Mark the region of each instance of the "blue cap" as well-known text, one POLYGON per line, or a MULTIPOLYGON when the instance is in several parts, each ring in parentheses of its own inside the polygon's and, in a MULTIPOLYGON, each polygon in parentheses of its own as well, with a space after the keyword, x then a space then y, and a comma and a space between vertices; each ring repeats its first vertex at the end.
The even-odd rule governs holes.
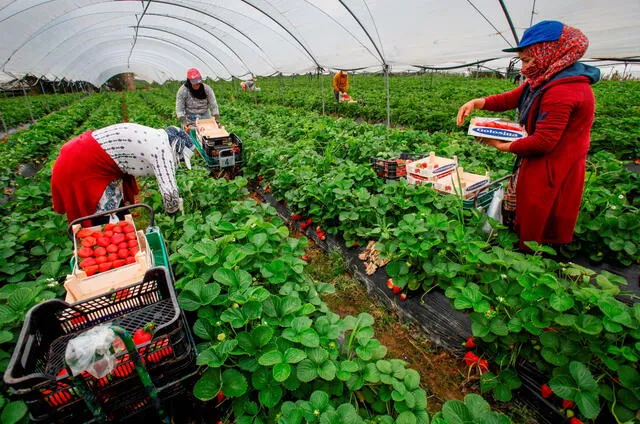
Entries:
POLYGON ((564 25, 562 22, 556 21, 546 20, 538 23, 532 26, 525 31, 517 47, 504 49, 501 51, 508 52, 517 52, 522 51, 523 48, 537 43, 558 40, 561 36, 564 25))

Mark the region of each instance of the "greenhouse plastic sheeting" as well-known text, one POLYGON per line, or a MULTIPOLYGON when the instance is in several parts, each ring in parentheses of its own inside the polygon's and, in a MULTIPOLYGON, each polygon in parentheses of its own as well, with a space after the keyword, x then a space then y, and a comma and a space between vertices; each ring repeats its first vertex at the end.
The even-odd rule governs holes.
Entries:
MULTIPOLYGON (((500 50, 516 43, 500 0, 453 0, 449 1, 409 0, 238 0, 190 1, 168 0, 157 1, 121 0, 104 1, 68 0, 0 0, 0 62, 2 71, 13 73, 49 74, 72 80, 86 80, 98 85, 119 72, 133 72, 147 79, 163 82, 168 79, 182 79, 187 68, 196 67, 207 77, 228 79, 232 77, 313 72, 319 69, 362 69, 379 70, 388 64, 392 71, 415 66, 463 65, 483 59, 511 57, 500 50)), ((586 56, 596 58, 637 58, 640 54, 640 1, 632 0, 595 1, 503 0, 518 37, 532 24, 544 19, 556 19, 579 28, 587 34, 591 44, 586 56)))

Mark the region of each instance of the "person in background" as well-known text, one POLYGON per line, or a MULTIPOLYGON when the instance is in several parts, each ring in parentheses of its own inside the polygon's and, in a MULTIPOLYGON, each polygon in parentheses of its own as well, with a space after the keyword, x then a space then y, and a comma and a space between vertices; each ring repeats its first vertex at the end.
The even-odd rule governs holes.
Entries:
POLYGON ((528 250, 523 242, 532 241, 557 245, 571 243, 578 216, 584 187, 587 154, 590 144, 590 131, 594 120, 595 100, 591 85, 599 80, 600 72, 597 68, 577 62, 584 54, 588 46, 588 38, 580 31, 557 21, 543 21, 526 30, 518 46, 504 51, 517 52, 522 62, 522 73, 526 79, 522 85, 509 92, 471 100, 460 107, 457 117, 457 123, 460 127, 473 110, 480 109, 499 112, 517 108, 519 112, 519 121, 526 129, 528 136, 512 142, 504 142, 492 139, 484 139, 484 143, 502 151, 517 155, 514 174, 505 196, 506 210, 515 209, 514 228, 519 236, 521 249, 528 250))
POLYGON ((246 81, 246 86, 247 90, 252 91, 260 91, 260 89, 261 88, 257 87, 257 81, 256 77, 252 77, 250 80, 246 81))
POLYGON ((190 137, 182 130, 177 127, 169 127, 165 129, 157 129, 131 123, 120 123, 96 130, 86 132, 64 144, 53 166, 51 184, 53 207, 56 212, 66 214, 68 223, 80 217, 117 208, 125 203, 133 204, 138 190, 135 177, 155 175, 164 204, 164 208, 167 213, 176 213, 182 206, 174 172, 180 160, 184 160, 186 167, 191 168, 190 160, 195 147, 190 137))
POLYGON ((195 122, 196 118, 202 119, 215 118, 216 122, 220 122, 219 110, 214 92, 210 86, 202 82, 202 78, 200 73, 196 68, 192 68, 187 71, 187 79, 184 84, 180 86, 176 96, 176 101, 175 112, 183 127, 190 122, 195 122))
POLYGON ((334 75, 333 82, 334 95, 336 101, 340 101, 340 97, 347 94, 349 87, 348 76, 346 71, 341 70, 334 75))

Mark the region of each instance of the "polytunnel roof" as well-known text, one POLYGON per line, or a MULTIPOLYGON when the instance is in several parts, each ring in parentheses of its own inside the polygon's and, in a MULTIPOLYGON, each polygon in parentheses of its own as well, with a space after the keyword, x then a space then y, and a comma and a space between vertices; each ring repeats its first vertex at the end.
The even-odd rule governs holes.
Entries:
POLYGON ((545 19, 560 20, 582 30, 590 38, 589 58, 640 59, 640 2, 636 0, 528 0, 271 0, 183 0, 140 1, 131 0, 0 0, 0 71, 13 74, 28 73, 90 82, 98 86, 117 73, 132 72, 143 78, 160 82, 170 79, 183 79, 188 68, 197 67, 206 77, 227 79, 236 76, 305 73, 319 69, 359 69, 380 70, 386 65, 396 70, 419 66, 443 66, 462 65, 480 60, 511 57, 500 49, 512 46, 527 26, 545 19))

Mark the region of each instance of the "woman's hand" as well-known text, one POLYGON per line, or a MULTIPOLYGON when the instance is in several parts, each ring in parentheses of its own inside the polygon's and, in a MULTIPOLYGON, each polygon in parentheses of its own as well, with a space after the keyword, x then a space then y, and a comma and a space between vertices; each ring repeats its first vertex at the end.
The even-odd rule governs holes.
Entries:
POLYGON ((485 138, 481 138, 480 140, 482 144, 496 148, 498 150, 505 152, 509 152, 510 150, 510 143, 508 142, 504 142, 500 140, 485 138))
POLYGON ((478 109, 482 109, 485 104, 485 98, 478 98, 469 101, 460 107, 457 116, 457 125, 462 126, 465 120, 470 114, 473 110, 478 109))

